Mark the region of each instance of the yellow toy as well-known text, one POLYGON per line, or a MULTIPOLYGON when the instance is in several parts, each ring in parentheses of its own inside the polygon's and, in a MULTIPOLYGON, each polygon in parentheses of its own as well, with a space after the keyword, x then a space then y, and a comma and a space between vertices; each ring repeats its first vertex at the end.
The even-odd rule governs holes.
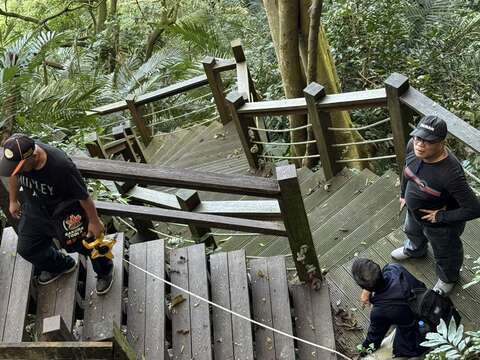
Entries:
POLYGON ((82 240, 83 246, 89 250, 94 249, 91 254, 91 258, 94 259, 100 257, 106 257, 110 259, 113 259, 112 249, 116 242, 115 238, 109 239, 105 239, 104 234, 101 234, 99 238, 95 239, 93 238, 89 238, 82 240), (88 240, 94 240, 92 241, 86 241, 88 240))

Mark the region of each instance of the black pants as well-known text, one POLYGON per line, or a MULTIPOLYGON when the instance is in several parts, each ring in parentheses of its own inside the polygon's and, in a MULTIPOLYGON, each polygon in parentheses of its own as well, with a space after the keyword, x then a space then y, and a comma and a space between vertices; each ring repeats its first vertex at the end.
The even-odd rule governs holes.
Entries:
POLYGON ((461 222, 456 224, 440 226, 438 227, 426 226, 416 220, 414 216, 408 210, 405 222, 405 231, 407 238, 404 245, 405 253, 413 257, 420 257, 426 254, 427 250, 428 242, 431 244, 435 259, 437 276, 443 281, 448 283, 457 282, 459 278, 460 270, 463 263, 464 254, 462 241, 460 237, 464 230, 465 226, 465 222, 461 222))
MULTIPOLYGON (((58 273, 66 270, 67 264, 64 256, 56 247, 52 239, 55 235, 54 227, 46 208, 28 203, 22 204, 22 214, 18 228, 18 253, 27 261, 31 262, 38 271, 46 271, 54 273, 58 273)), ((105 257, 100 257, 95 259, 91 259, 93 268, 98 276, 102 276, 107 274, 111 271, 113 264, 112 260, 105 257)), ((77 242, 70 246, 66 246, 65 250, 70 253, 77 252, 90 258, 92 250, 86 249, 79 240, 77 242)))

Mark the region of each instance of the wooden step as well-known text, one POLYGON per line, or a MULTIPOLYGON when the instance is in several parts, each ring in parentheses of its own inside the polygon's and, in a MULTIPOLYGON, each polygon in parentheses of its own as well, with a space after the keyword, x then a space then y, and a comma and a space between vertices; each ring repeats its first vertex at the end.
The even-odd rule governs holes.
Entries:
MULTIPOLYGON (((183 360, 197 359, 208 360, 212 359, 212 344, 210 336, 211 331, 210 327, 209 308, 208 304, 179 290, 174 288, 171 295, 173 305, 171 313, 172 317, 173 349, 174 359, 183 360)), ((202 244, 172 250, 170 257, 170 263, 171 269, 170 273, 172 283, 192 292, 204 298, 209 298, 208 289, 206 264, 205 253, 205 246, 202 244)))
POLYGON ((71 253, 70 256, 77 262, 77 266, 74 271, 68 274, 64 274, 60 278, 49 284, 38 286, 37 293, 37 302, 36 323, 37 337, 42 340, 43 326, 44 319, 57 315, 61 316, 69 332, 72 332, 75 320, 76 297, 77 291, 77 284, 80 266, 78 253, 71 253))
POLYGON ((2 239, 0 249, 0 342, 11 343, 23 341, 24 328, 27 314, 29 298, 30 284, 32 277, 32 265, 21 257, 17 252, 17 245, 18 239, 13 227, 8 227, 3 230, 2 239))
MULTIPOLYGON (((293 329, 292 318, 290 312, 285 310, 291 308, 290 303, 287 278, 286 273, 285 258, 283 256, 260 259, 249 260, 252 294, 253 318, 257 321, 270 327, 288 334, 293 335, 293 329)), ((270 360, 281 359, 295 359, 295 352, 293 339, 264 328, 255 327, 255 346, 257 359, 266 359, 270 360)))
POLYGON ((186 132, 185 136, 178 140, 174 146, 168 151, 163 154, 163 158, 162 165, 168 166, 172 166, 176 167, 177 160, 187 152, 189 152, 191 149, 190 145, 192 140, 196 135, 201 133, 205 131, 205 127, 195 127, 197 128, 190 129, 186 132))
POLYGON ((82 337, 82 341, 99 341, 113 338, 113 322, 120 326, 122 323, 122 314, 123 270, 123 261, 124 237, 123 233, 119 233, 112 235, 108 235, 107 238, 116 238, 116 243, 112 250, 114 257, 113 261, 115 274, 113 283, 108 293, 103 295, 97 295, 95 290, 96 286, 96 275, 92 267, 91 260, 87 264, 87 276, 86 285, 84 325, 82 337))
POLYGON ((143 269, 156 276, 163 279, 165 276, 165 271, 164 240, 155 240, 143 243, 132 244, 129 249, 129 261, 140 268, 129 265, 129 286, 127 308, 127 339, 137 354, 137 358, 142 358, 146 360, 162 359, 165 352, 165 288, 164 283, 141 270, 143 269))
MULTIPOLYGON (((242 250, 231 252, 226 252, 210 255, 211 287, 212 301, 226 308, 244 316, 250 318, 250 305, 247 278, 247 274, 245 258, 245 252, 242 250)), ((212 312, 215 359, 253 359, 253 343, 250 323, 220 309, 214 307, 212 312)))

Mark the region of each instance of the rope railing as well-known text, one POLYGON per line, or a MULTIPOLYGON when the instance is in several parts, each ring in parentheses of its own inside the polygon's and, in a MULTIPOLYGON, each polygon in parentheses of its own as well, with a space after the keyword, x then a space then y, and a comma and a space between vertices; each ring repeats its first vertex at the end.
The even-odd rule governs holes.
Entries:
POLYGON ((251 142, 255 144, 268 145, 284 146, 299 145, 303 145, 307 144, 316 143, 316 140, 307 140, 309 141, 293 142, 285 143, 271 142, 253 141, 251 142))
POLYGON ((249 130, 253 130, 265 132, 274 132, 278 133, 283 132, 287 132, 299 130, 307 128, 312 126, 311 124, 307 124, 307 125, 300 126, 295 128, 277 129, 269 129, 253 127, 248 127, 249 130))
POLYGON ((328 130, 333 131, 355 131, 368 129, 382 124, 390 121, 390 118, 387 118, 371 124, 363 126, 355 127, 340 128, 332 127, 328 127, 328 130))
POLYGON ((343 163, 360 162, 369 161, 380 160, 385 159, 396 158, 396 155, 386 155, 384 156, 372 157, 366 158, 348 159, 337 160, 336 163, 343 163))
POLYGON ((216 105, 212 105, 201 109, 194 110, 190 112, 182 114, 178 116, 172 118, 166 119, 160 121, 154 122, 149 123, 148 126, 151 127, 155 126, 160 124, 169 122, 174 121, 187 116, 190 115, 208 110, 214 107, 216 107, 216 105))
POLYGON ((330 145, 333 147, 342 147, 356 145, 368 144, 373 143, 384 142, 393 140, 393 137, 388 137, 386 138, 376 139, 360 141, 358 142, 352 142, 348 143, 334 144, 330 145))
POLYGON ((265 155, 257 155, 258 157, 270 159, 295 159, 314 158, 319 158, 320 156, 319 154, 315 154, 313 155, 295 156, 283 156, 265 155))

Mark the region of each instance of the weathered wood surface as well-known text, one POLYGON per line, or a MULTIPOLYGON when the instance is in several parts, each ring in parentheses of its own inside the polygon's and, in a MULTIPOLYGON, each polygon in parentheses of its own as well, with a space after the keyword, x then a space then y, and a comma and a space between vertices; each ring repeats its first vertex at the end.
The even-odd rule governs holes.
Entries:
POLYGON ((28 306, 30 283, 32 275, 32 265, 17 254, 17 236, 12 227, 4 229, 0 249, 0 342, 18 342, 22 341, 24 327, 28 306))
POLYGON ((284 225, 279 222, 254 220, 215 215, 186 212, 185 211, 171 210, 149 207, 97 201, 95 204, 99 213, 107 215, 129 217, 157 221, 188 224, 241 231, 252 232, 284 236, 286 232, 284 225))
POLYGON ((136 97, 132 94, 127 96, 125 101, 130 112, 133 120, 142 138, 143 142, 147 147, 150 142, 153 134, 151 127, 148 127, 143 116, 144 111, 144 107, 138 104, 136 97))
MULTIPOLYGON (((350 110, 359 108, 385 106, 387 101, 385 89, 378 89, 327 95, 317 104, 318 110, 329 111, 350 110)), ((306 100, 302 98, 276 100, 248 103, 245 104, 238 109, 238 115, 265 116, 271 116, 295 114, 307 114, 307 108, 306 100)))
POLYGON ((77 283, 79 271, 79 256, 77 253, 68 254, 77 261, 77 266, 75 270, 68 274, 64 274, 60 278, 49 284, 45 285, 39 286, 37 290, 37 303, 36 324, 38 337, 41 338, 43 331, 43 325, 44 319, 57 315, 61 316, 68 330, 71 331, 73 327, 74 323, 77 283))
MULTIPOLYGON (((307 285, 291 285, 290 290, 292 297, 294 309, 296 334, 300 338, 335 350, 335 342, 328 285, 324 282, 319 291, 313 290, 307 285)), ((336 359, 336 355, 324 350, 319 349, 307 344, 298 342, 298 354, 300 359, 313 359, 332 360, 336 359)))
POLYGON ((55 315, 50 317, 43 319, 42 326, 42 331, 41 338, 45 341, 75 341, 71 331, 65 323, 64 319, 59 315, 55 315))
MULTIPOLYGON (((144 356, 146 360, 153 359, 163 359, 163 355, 165 351, 165 287, 163 282, 133 266, 129 266, 129 287, 127 309, 127 339, 134 349, 138 358, 144 356)), ((153 241, 137 244, 132 244, 129 249, 130 262, 147 271, 163 279, 165 278, 164 240, 155 240, 153 241)))
POLYGON ((412 87, 410 87, 400 98, 401 103, 405 104, 418 113, 422 115, 435 115, 442 119, 446 122, 448 128, 448 132, 456 138, 463 142, 473 149, 478 153, 480 153, 480 131, 443 107, 412 87))
MULTIPOLYGON (((225 90, 223 82, 220 73, 220 71, 216 70, 218 64, 216 59, 212 57, 207 57, 202 60, 202 62, 206 76, 208 80, 210 87, 222 124, 225 124, 231 120, 230 114, 225 101, 225 90)), ((235 67, 235 62, 231 62, 230 64, 233 65, 233 70, 235 67)))
POLYGON ((115 236, 116 242, 112 250, 114 257, 113 261, 115 270, 114 281, 111 288, 107 294, 101 295, 97 295, 95 290, 96 284, 96 275, 92 267, 91 261, 88 261, 87 268, 87 274, 85 302, 85 313, 83 335, 83 341, 98 341, 113 338, 113 322, 121 324, 122 308, 123 264, 123 248, 124 236, 122 232, 114 235, 108 235, 107 238, 115 236))
MULTIPOLYGON (((211 255, 210 260, 212 301, 228 309, 250 318, 250 310, 245 255, 245 250, 237 250, 239 251, 218 253, 211 255)), ((228 360, 241 359, 253 359, 253 342, 251 329, 251 325, 249 322, 232 315, 224 311, 214 307, 212 315, 213 321, 214 351, 215 355, 215 359, 224 359, 228 360)))
MULTIPOLYGON (((172 319, 173 347, 174 359, 178 360, 182 359, 187 360, 193 359, 204 360, 212 360, 212 342, 210 336, 210 331, 209 305, 206 303, 175 288, 172 291, 172 314, 172 319)), ((172 283, 192 292, 197 295, 207 299, 209 298, 205 252, 205 246, 202 244, 173 250, 170 255, 171 277, 172 283)))
POLYGON ((400 97, 408 90, 409 86, 408 78, 398 73, 394 73, 387 78, 385 85, 387 96, 387 101, 390 117, 390 121, 392 129, 393 139, 398 169, 402 170, 405 163, 406 149, 410 131, 409 123, 413 121, 413 112, 405 105, 400 102, 400 97))
MULTIPOLYGON (((199 205, 192 210, 192 212, 227 216, 261 220, 274 220, 282 218, 279 206, 277 200, 242 200, 220 201, 201 201, 199 205)), ((180 210, 180 206, 175 195, 157 190, 136 186, 129 191, 126 195, 131 199, 137 200, 145 204, 156 206, 162 208, 180 210)))
POLYGON ((112 360, 112 342, 20 342, 18 343, 0 343, 0 359, 5 360, 83 360, 112 360))
POLYGON ((279 188, 277 183, 273 179, 259 178, 251 176, 246 176, 238 175, 234 177, 216 173, 182 170, 173 168, 153 166, 153 165, 101 159, 80 158, 76 157, 73 161, 84 177, 118 181, 133 181, 139 184, 184 188, 207 191, 218 192, 267 197, 277 197, 279 194, 279 188))
MULTIPOLYGON (((261 259, 254 259, 249 261, 251 279, 252 295, 253 316, 255 320, 275 329, 293 335, 293 329, 290 311, 287 311, 290 307, 288 284, 286 274, 285 258, 281 256, 261 259)), ((264 360, 286 360, 295 358, 295 352, 293 339, 287 337, 273 332, 265 328, 255 327, 256 358, 264 360)))

